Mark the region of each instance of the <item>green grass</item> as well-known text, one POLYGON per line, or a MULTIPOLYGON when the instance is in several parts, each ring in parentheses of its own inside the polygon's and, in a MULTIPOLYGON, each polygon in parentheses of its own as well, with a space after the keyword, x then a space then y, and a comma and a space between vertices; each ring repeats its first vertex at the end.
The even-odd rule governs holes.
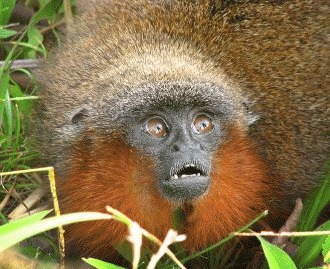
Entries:
MULTIPOLYGON (((3 55, 3 64, 0 69, 0 171, 4 172, 18 170, 29 169, 29 163, 36 158, 37 153, 30 148, 27 139, 27 119, 30 115, 34 100, 38 97, 34 96, 34 89, 30 87, 22 87, 14 80, 15 74, 24 74, 28 79, 33 77, 28 69, 21 68, 11 69, 11 61, 18 59, 34 59, 38 57, 47 57, 48 51, 44 33, 52 33, 51 38, 53 43, 58 41, 55 26, 63 22, 64 12, 62 1, 58 0, 40 0, 40 6, 31 19, 28 25, 21 25, 20 30, 14 30, 9 20, 16 2, 15 0, 0 1, 0 51, 3 55), (49 21, 47 25, 39 23, 43 20, 49 21)), ((27 173, 16 175, 0 176, 0 229, 0 250, 3 250, 30 237, 58 226, 72 222, 95 219, 94 213, 85 216, 77 215, 44 218, 49 212, 42 212, 15 222, 8 223, 8 214, 25 198, 40 185, 39 175, 27 173), (10 197, 6 194, 11 190, 14 191, 10 197)), ((297 253, 291 258, 283 251, 258 236, 267 261, 264 268, 297 268, 301 269, 315 267, 320 259, 329 264, 330 235, 311 236, 297 237, 292 239, 297 248, 297 253)), ((193 259, 196 263, 207 264, 207 268, 230 268, 230 265, 235 265, 236 258, 245 254, 245 249, 238 251, 233 241, 234 235, 232 234, 226 238, 202 251, 189 255, 177 243, 173 248, 178 259, 183 263, 193 259)), ((320 226, 316 227, 316 222, 323 208, 330 202, 330 170, 328 165, 327 174, 322 185, 309 196, 304 202, 304 209, 298 227, 298 231, 330 231, 330 221, 327 221, 320 226)), ((20 249, 23 253, 43 264, 46 261, 54 265, 59 260, 60 254, 56 241, 45 233, 37 236, 48 243, 52 248, 51 259, 36 246, 25 246, 20 249)), ((146 268, 152 254, 151 250, 143 249, 138 262, 140 268, 146 268)), ((160 268, 178 268, 166 254, 158 263, 160 268)), ((91 259, 85 260, 97 268, 119 268, 114 265, 91 259)), ((132 252, 129 244, 117 248, 128 259, 132 259, 132 252)), ((129 226, 133 224, 118 212, 115 217, 129 226)), ((251 223, 239 230, 241 231, 248 229, 251 223)), ((97 215, 101 218, 105 216, 97 215)))

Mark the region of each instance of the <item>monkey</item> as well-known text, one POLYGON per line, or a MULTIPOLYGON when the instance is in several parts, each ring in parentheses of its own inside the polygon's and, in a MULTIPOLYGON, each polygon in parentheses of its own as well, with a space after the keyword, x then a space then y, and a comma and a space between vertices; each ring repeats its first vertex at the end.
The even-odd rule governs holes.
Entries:
MULTIPOLYGON (((325 171, 325 163, 329 148, 329 44, 327 37, 329 26, 329 6, 326 0, 316 1, 245 1, 177 0, 161 1, 139 0, 90 1, 66 33, 63 44, 43 63, 37 73, 39 99, 35 109, 32 130, 44 164, 54 166, 61 212, 90 211, 105 211, 105 206, 109 205, 119 210, 161 239, 172 226, 173 212, 178 208, 184 212, 181 231, 188 236, 183 246, 190 251, 198 250, 218 241, 256 217, 264 210, 271 211, 267 225, 274 227, 289 214, 296 198, 303 197, 318 184, 325 171)), ((120 223, 100 221, 76 224, 66 227, 65 237, 69 254, 108 259, 116 244, 124 242, 128 229, 120 223)))

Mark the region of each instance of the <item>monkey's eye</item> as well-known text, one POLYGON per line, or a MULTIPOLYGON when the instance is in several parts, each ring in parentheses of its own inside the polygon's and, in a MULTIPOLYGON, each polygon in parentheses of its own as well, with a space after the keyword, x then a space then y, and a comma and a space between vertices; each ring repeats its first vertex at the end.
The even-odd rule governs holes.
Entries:
POLYGON ((193 128, 197 133, 202 134, 206 134, 212 131, 214 126, 213 125, 211 118, 203 114, 196 116, 193 122, 193 128))
POLYGON ((157 138, 161 138, 167 136, 168 132, 167 131, 167 127, 165 123, 162 119, 158 118, 153 118, 149 120, 148 120, 146 124, 146 129, 148 133, 152 136, 157 138))

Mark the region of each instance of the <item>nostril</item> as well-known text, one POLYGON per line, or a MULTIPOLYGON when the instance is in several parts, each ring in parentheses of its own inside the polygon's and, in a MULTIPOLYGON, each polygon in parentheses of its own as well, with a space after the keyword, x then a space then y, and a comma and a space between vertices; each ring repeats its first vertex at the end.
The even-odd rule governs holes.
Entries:
POLYGON ((175 152, 179 151, 180 149, 178 145, 176 144, 174 144, 172 150, 175 152))

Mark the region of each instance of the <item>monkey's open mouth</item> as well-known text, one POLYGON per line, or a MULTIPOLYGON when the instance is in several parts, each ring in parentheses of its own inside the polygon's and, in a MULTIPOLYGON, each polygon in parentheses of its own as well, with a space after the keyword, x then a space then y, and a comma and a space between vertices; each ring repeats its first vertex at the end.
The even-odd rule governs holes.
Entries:
POLYGON ((198 164, 190 163, 172 169, 170 177, 166 180, 160 180, 160 188, 165 196, 171 200, 179 202, 182 202, 196 199, 208 191, 210 179, 207 170, 198 164))
POLYGON ((195 164, 191 163, 192 164, 187 164, 182 167, 177 171, 173 173, 170 177, 171 180, 179 179, 180 178, 182 179, 187 177, 200 176, 206 176, 206 174, 203 170, 203 169, 198 168, 195 164))

